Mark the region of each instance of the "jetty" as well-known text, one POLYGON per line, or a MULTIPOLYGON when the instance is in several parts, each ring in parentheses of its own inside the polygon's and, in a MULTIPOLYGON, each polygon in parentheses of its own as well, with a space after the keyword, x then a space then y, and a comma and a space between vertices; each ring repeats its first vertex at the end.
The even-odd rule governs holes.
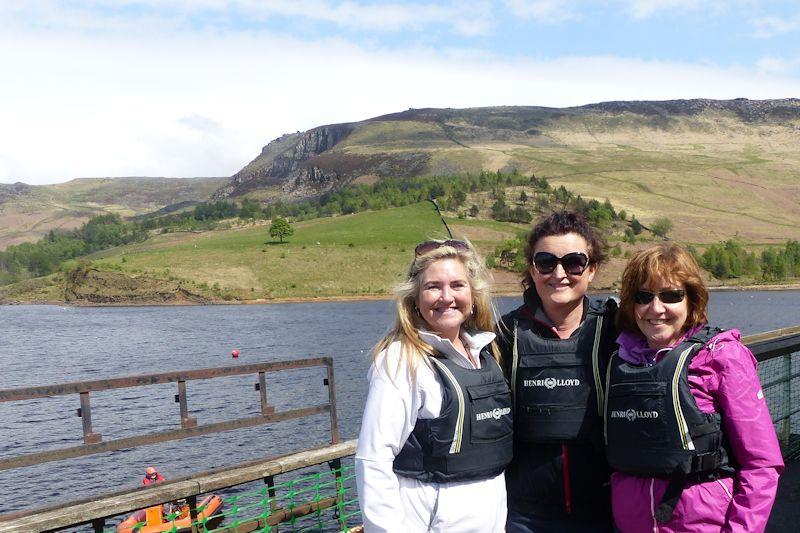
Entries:
MULTIPOLYGON (((333 358, 323 357, 174 372, 156 373, 117 378, 0 390, 0 402, 21 402, 57 396, 76 396, 83 442, 56 449, 38 451, 0 458, 0 472, 56 461, 70 460, 92 455, 322 415, 329 416, 328 441, 285 454, 201 472, 147 486, 0 515, 0 533, 54 531, 79 527, 88 532, 116 531, 116 526, 133 512, 179 501, 186 502, 188 516, 180 517, 178 512, 165 514, 163 531, 219 532, 282 531, 361 531, 361 517, 358 507, 352 461, 357 444, 355 440, 340 441, 337 417, 333 358), (106 440, 92 426, 92 400, 107 391, 157 385, 176 386, 176 429, 106 440), (258 415, 200 424, 189 415, 189 383, 232 376, 252 376, 261 403, 258 415), (279 372, 320 367, 324 377, 320 385, 327 389, 327 401, 321 404, 303 405, 280 410, 270 403, 268 394, 269 376, 279 372), (199 502, 212 493, 224 501, 214 516, 207 516, 199 502)), ((800 325, 743 337, 743 341, 759 360, 759 375, 787 466, 779 485, 778 495, 767 532, 795 531, 800 518, 800 424, 800 325)), ((133 531, 145 526, 143 521, 133 531)))

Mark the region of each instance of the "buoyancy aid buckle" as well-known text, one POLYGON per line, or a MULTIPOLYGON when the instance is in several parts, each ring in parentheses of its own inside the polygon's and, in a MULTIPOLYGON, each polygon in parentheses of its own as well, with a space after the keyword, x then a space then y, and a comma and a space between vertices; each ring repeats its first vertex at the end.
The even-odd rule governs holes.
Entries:
POLYGON ((719 451, 710 452, 701 454, 697 454, 692 457, 691 464, 691 473, 707 474, 718 468, 721 462, 721 455, 719 451))

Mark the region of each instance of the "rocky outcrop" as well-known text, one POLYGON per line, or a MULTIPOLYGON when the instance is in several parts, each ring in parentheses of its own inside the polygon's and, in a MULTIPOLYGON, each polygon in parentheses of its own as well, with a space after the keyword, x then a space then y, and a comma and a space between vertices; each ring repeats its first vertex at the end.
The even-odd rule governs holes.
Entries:
POLYGON ((590 111, 597 110, 612 113, 619 113, 626 112, 645 116, 660 115, 697 115, 707 111, 726 112, 735 114, 743 121, 747 123, 780 121, 795 119, 800 119, 800 99, 754 100, 740 98, 731 100, 720 100, 700 99, 686 100, 610 102, 589 105, 578 108, 590 111))
POLYGON ((30 195, 34 187, 20 182, 18 182, 11 184, 4 184, 0 183, 0 205, 9 200, 16 199, 20 197, 30 195))
POLYGON ((320 191, 332 188, 337 185, 342 176, 335 168, 326 168, 314 163, 312 158, 332 149, 353 130, 355 124, 339 124, 315 128, 303 133, 286 134, 274 140, 264 147, 259 156, 231 178, 230 183, 214 192, 213 199, 240 196, 256 189, 280 187, 283 198, 302 197, 306 195, 307 190, 320 191))

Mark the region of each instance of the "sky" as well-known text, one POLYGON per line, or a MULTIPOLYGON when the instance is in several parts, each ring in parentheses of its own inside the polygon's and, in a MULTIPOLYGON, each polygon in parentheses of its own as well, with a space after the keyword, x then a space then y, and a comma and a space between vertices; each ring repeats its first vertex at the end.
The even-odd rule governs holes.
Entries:
POLYGON ((217 0, 0 0, 0 183, 49 184, 81 177, 153 176, 188 177, 233 175, 259 154, 263 146, 280 135, 333 123, 357 121, 410 108, 521 105, 563 107, 615 100, 800 98, 800 3, 793 1, 719 0, 460 0, 449 1, 217 0))

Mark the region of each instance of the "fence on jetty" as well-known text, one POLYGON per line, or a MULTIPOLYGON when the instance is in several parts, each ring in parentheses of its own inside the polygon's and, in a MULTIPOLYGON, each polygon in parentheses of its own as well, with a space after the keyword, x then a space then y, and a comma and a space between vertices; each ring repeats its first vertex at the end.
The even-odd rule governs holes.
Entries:
MULTIPOLYGON (((253 531, 349 531, 360 523, 353 479, 352 457, 357 441, 339 442, 332 358, 312 359, 139 376, 0 391, 0 402, 19 401, 56 395, 79 394, 84 443, 73 447, 24 455, 0 460, 0 470, 131 447, 326 413, 330 413, 330 445, 201 473, 143 488, 118 492, 52 507, 0 515, 0 533, 57 530, 90 523, 94 531, 106 531, 108 520, 142 509, 184 499, 188 505, 188 517, 171 514, 162 531, 218 531, 243 533, 253 531), (90 392, 162 383, 178 383, 176 402, 180 404, 180 429, 105 442, 92 430, 90 392), (200 426, 188 416, 186 382, 240 374, 258 374, 257 389, 261 396, 261 412, 259 416, 200 426), (266 373, 310 366, 327 366, 328 403, 278 412, 268 403, 266 373), (213 516, 205 516, 198 504, 204 496, 255 481, 264 483, 257 489, 223 497, 222 509, 213 516)), ((800 326, 748 336, 743 339, 759 361, 759 375, 785 458, 789 460, 800 457, 800 326)))

